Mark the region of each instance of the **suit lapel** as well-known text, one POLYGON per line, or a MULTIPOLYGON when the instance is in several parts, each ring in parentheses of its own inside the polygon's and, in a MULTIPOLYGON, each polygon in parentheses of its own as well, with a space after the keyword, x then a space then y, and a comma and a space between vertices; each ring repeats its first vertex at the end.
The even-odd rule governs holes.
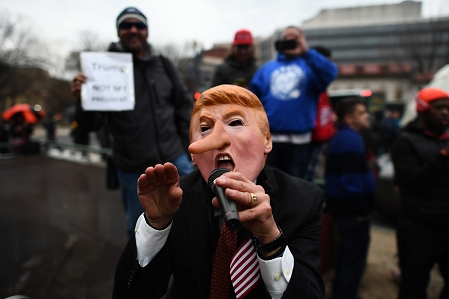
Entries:
POLYGON ((270 204, 272 208, 272 213, 276 220, 276 217, 277 211, 279 211, 280 206, 279 201, 275 200, 278 187, 276 181, 276 179, 270 169, 266 167, 264 167, 257 180, 257 183, 261 185, 264 189, 266 194, 270 195, 270 204))
POLYGON ((209 291, 210 275, 210 270, 212 267, 212 258, 214 246, 212 244, 212 227, 207 205, 206 204, 206 198, 202 176, 194 185, 192 189, 193 193, 192 194, 193 198, 190 199, 186 208, 188 214, 186 226, 186 233, 191 238, 190 243, 195 245, 188 249, 187 258, 194 261, 192 274, 194 273, 197 277, 196 281, 198 282, 197 289, 202 291, 207 285, 207 291, 209 291))

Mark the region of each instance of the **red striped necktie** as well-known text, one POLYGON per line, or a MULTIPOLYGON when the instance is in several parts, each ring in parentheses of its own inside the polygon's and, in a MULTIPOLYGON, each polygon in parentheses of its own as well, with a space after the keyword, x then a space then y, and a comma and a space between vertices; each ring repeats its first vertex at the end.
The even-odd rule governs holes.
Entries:
POLYGON ((240 246, 237 250, 232 258, 230 269, 231 279, 232 283, 237 299, 243 298, 245 296, 255 287, 256 287, 260 280, 260 273, 258 260, 255 248, 252 241, 249 236, 240 246))
POLYGON ((260 274, 257 256, 251 239, 249 238, 243 242, 237 250, 235 250, 237 245, 237 231, 231 231, 224 224, 220 235, 215 255, 212 273, 210 299, 226 299, 230 298, 231 286, 231 282, 237 299, 243 298, 247 294, 257 285, 260 279, 260 274))

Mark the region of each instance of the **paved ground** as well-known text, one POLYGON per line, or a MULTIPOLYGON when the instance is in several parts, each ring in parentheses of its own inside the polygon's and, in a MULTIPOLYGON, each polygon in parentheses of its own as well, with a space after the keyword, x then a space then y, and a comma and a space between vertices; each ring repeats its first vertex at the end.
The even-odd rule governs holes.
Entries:
MULTIPOLYGON (((360 295, 361 299, 393 299, 397 298, 398 286, 397 281, 392 274, 391 270, 396 268, 397 263, 396 250, 396 244, 394 232, 392 229, 374 226, 371 231, 371 240, 369 252, 367 268, 361 284, 360 295)), ((443 281, 435 268, 432 273, 428 291, 428 299, 438 299, 440 290, 442 289, 443 281)), ((330 299, 331 283, 333 273, 333 269, 322 275, 325 281, 327 297, 326 298, 330 299)))
MULTIPOLYGON (((104 166, 98 156, 93 163, 78 158, 70 151, 65 154, 48 156, 38 155, 15 157, 6 155, 0 156, 0 229, 1 233, 0 252, 0 298, 19 294, 26 295, 34 299, 46 299, 111 298, 114 270, 121 252, 126 242, 125 219, 118 191, 109 191, 105 189, 105 176, 104 166)), ((397 287, 390 270, 396 267, 396 245, 393 230, 379 223, 372 228, 368 266, 362 284, 360 294, 363 299, 396 299, 397 287)), ((443 283, 436 270, 434 270, 429 288, 429 299, 436 299, 443 283)), ((327 298, 330 298, 332 269, 323 274, 327 291, 327 298)))
POLYGON ((104 169, 97 166, 57 160, 39 155, 22 157, 1 157, 0 162, 0 229, 1 233, 0 252, 0 298, 21 294, 37 299, 63 298, 67 299, 92 298, 111 298, 114 269, 126 242, 125 219, 118 191, 107 191, 104 186, 104 169))

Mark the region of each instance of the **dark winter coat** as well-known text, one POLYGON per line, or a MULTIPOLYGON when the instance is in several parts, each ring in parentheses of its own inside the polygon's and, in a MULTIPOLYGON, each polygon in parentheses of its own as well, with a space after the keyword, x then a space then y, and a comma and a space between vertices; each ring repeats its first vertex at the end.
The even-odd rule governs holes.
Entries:
POLYGON ((440 153, 440 150, 449 144, 449 134, 445 133, 439 136, 433 134, 420 128, 416 121, 406 126, 401 134, 392 146, 391 153, 395 171, 395 183, 399 186, 402 209, 402 216, 407 219, 425 225, 441 228, 449 228, 449 157, 440 153))
MULTIPOLYGON (((80 126, 86 127, 90 130, 99 130, 106 117, 113 142, 113 159, 118 168, 127 171, 144 171, 146 167, 172 160, 187 150, 189 139, 189 126, 193 102, 173 65, 164 56, 152 54, 152 47, 148 45, 147 55, 142 59, 133 57, 135 100, 135 110, 114 112, 85 112, 78 103, 77 118, 80 126)), ((112 43, 108 51, 113 52, 123 52, 122 48, 120 43, 112 43)))
POLYGON ((214 75, 212 80, 211 87, 217 86, 223 84, 236 84, 243 87, 247 87, 251 81, 254 74, 257 70, 256 62, 252 60, 245 66, 240 64, 238 61, 231 57, 227 57, 224 62, 216 67, 214 75))

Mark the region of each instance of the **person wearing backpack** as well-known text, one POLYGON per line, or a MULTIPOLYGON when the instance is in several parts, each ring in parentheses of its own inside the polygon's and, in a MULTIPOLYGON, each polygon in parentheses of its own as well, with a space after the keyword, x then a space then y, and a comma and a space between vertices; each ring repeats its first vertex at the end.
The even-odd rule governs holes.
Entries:
POLYGON ((193 102, 183 82, 171 62, 163 56, 158 54, 148 42, 148 22, 144 14, 136 8, 128 7, 119 14, 116 20, 119 41, 110 44, 108 51, 115 52, 132 53, 133 59, 135 102, 134 110, 107 112, 85 111, 81 108, 80 99, 81 85, 86 82, 86 76, 81 73, 76 76, 72 82, 71 91, 77 98, 77 118, 80 127, 86 128, 89 132, 100 130, 106 119, 112 136, 112 142, 113 162, 117 169, 118 178, 122 194, 123 203, 127 216, 127 231, 129 237, 134 231, 136 221, 143 211, 136 193, 138 177, 148 166, 167 161, 173 162, 181 175, 189 173, 193 168, 187 152, 189 141, 189 125, 193 102))

